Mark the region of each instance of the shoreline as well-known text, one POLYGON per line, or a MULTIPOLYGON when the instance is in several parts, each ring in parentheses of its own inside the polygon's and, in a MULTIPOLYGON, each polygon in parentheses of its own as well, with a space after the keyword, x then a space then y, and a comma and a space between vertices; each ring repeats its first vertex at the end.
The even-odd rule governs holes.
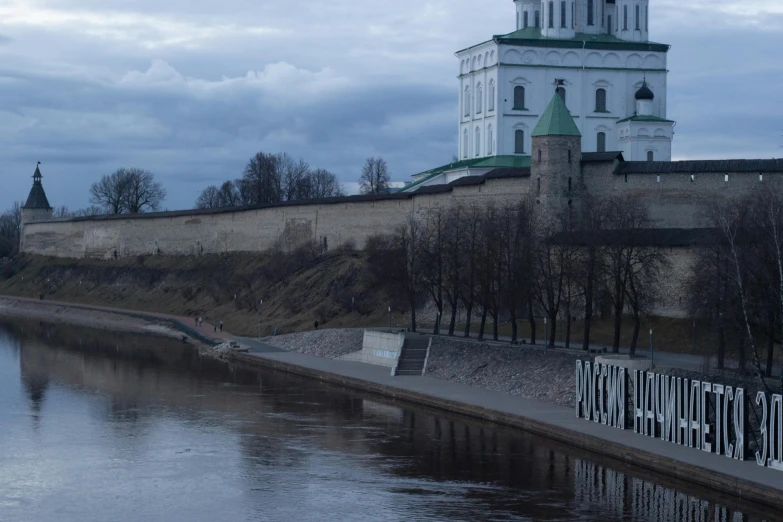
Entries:
POLYGON ((0 315, 9 318, 20 318, 75 325, 103 330, 136 333, 143 333, 175 339, 182 339, 184 335, 188 342, 201 352, 223 341, 211 337, 186 325, 184 318, 151 312, 86 305, 11 296, 0 295, 0 315))
POLYGON ((251 339, 238 339, 223 331, 218 338, 187 326, 184 318, 156 313, 0 296, 0 315, 66 323, 111 331, 139 332, 179 339, 184 335, 200 353, 211 355, 209 348, 221 342, 236 340, 254 346, 251 353, 229 352, 225 360, 250 368, 260 368, 282 372, 438 411, 445 412, 528 432, 574 449, 609 459, 627 467, 634 467, 678 481, 682 481, 744 501, 778 509, 783 503, 783 472, 757 467, 753 461, 738 462, 678 447, 626 431, 617 430, 575 418, 573 409, 432 377, 392 378, 386 368, 271 349, 269 345, 251 339))
POLYGON ((746 502, 751 502, 767 508, 778 509, 783 505, 783 472, 757 466, 755 460, 735 461, 636 434, 631 430, 624 431, 575 418, 572 408, 559 407, 537 401, 425 377, 391 377, 384 371, 361 375, 368 371, 363 363, 347 363, 343 361, 315 361, 315 357, 267 352, 263 353, 232 353, 229 359, 242 367, 278 371, 426 408, 525 431, 571 448, 614 461, 623 465, 662 475, 668 479, 687 483, 746 502), (343 364, 344 368, 339 369, 333 363, 343 364), (439 394, 438 387, 445 391, 439 394))

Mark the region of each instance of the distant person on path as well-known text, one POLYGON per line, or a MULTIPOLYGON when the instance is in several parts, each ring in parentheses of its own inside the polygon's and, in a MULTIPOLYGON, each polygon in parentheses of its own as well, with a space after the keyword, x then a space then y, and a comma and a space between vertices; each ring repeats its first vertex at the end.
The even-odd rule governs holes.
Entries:
POLYGON ((220 320, 219 327, 220 332, 224 331, 223 330, 223 322, 221 321, 220 320))
POLYGON ((217 332, 217 322, 214 322, 213 325, 213 332, 217 332))
POLYGON ((316 320, 315 319, 314 325, 314 329, 317 330, 319 325, 318 321, 316 320))
POLYGON ((278 327, 275 327, 274 332, 274 336, 278 336, 279 332, 278 327))
POLYGON ((199 316, 198 321, 198 325, 200 328, 203 324, 203 318, 200 316, 199 316))

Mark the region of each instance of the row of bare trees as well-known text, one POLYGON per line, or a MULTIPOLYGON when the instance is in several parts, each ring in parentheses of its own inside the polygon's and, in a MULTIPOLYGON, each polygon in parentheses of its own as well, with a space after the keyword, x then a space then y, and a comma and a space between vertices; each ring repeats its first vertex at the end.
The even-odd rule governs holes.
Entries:
POLYGON ((22 209, 23 203, 15 201, 11 208, 0 214, 0 258, 8 256, 14 253, 18 250, 21 230, 22 214, 22 209))
POLYGON ((775 358, 775 345, 779 345, 783 339, 783 204, 783 194, 775 190, 761 190, 741 199, 715 202, 706 213, 711 228, 698 252, 698 256, 690 283, 690 304, 692 315, 706 320, 717 332, 718 367, 723 369, 728 346, 735 346, 740 368, 745 369, 750 363, 755 374, 771 376, 775 358))
POLYGON ((273 154, 259 152, 249 160, 240 179, 226 181, 222 185, 206 187, 199 196, 196 203, 196 208, 224 208, 248 205, 274 204, 284 201, 294 201, 339 196, 343 195, 343 189, 335 175, 323 169, 313 169, 302 159, 297 160, 285 153, 273 154))
MULTIPOLYGON (((80 215, 94 215, 98 213, 109 214, 136 214, 159 210, 166 196, 166 191, 161 182, 156 180, 153 174, 146 170, 138 168, 120 168, 111 174, 105 175, 98 181, 92 184, 90 188, 90 203, 94 206, 84 210, 80 215)), ((68 214, 67 209, 61 208, 59 217, 69 217, 74 214, 68 214)))
POLYGON ((540 214, 531 200, 501 205, 456 205, 445 208, 437 207, 410 218, 392 234, 372 238, 367 245, 376 279, 397 291, 411 313, 411 329, 417 329, 416 311, 426 303, 432 303, 441 318, 447 315, 448 335, 456 334, 458 310, 465 310, 464 336, 470 336, 474 322, 478 322, 478 338, 484 338, 490 321, 494 340, 498 338, 499 323, 510 323, 512 343, 519 341, 519 323, 528 322, 531 342, 536 343, 536 316, 548 318, 548 342, 553 347, 559 323, 565 322, 565 345, 570 346, 573 317, 579 316, 584 323, 583 349, 590 347, 591 323, 596 309, 607 310, 614 316, 613 350, 618 351, 624 316, 630 314, 635 325, 631 348, 636 349, 642 316, 651 312, 661 297, 659 282, 667 265, 667 258, 661 246, 638 240, 637 232, 651 227, 647 209, 640 200, 632 198, 587 199, 579 211, 569 209, 557 215, 540 214))

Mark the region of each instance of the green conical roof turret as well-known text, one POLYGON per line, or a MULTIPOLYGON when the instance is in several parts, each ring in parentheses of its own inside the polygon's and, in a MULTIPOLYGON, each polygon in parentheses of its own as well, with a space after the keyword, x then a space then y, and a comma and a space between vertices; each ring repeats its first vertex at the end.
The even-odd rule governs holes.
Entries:
POLYGON ((545 110, 531 135, 532 137, 557 135, 562 136, 575 136, 582 137, 561 95, 556 93, 545 110))

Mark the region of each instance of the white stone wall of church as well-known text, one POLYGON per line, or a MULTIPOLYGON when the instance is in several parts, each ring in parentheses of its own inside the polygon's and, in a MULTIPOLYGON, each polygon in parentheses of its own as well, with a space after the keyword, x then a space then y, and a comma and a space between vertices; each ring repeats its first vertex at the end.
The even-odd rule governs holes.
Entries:
MULTIPOLYGON (((583 136, 582 147, 584 152, 597 151, 597 132, 605 132, 607 137, 607 150, 622 150, 616 122, 635 114, 635 94, 645 78, 656 96, 653 106, 654 115, 666 118, 666 53, 541 48, 510 46, 500 46, 498 52, 500 64, 497 70, 498 111, 495 125, 498 143, 496 155, 513 155, 515 151, 515 130, 522 130, 525 134, 525 153, 529 154, 531 143, 531 133, 554 94, 555 79, 565 79, 566 104, 583 136), (607 113, 595 113, 595 91, 603 87, 607 92, 607 113), (514 89, 517 85, 525 88, 525 110, 514 110, 514 89)), ((633 155, 626 160, 645 160, 647 155, 637 157, 633 155)), ((465 132, 465 118, 463 112, 460 133, 465 132)), ((462 77, 463 92, 468 79, 462 77)), ((464 151, 461 147, 460 159, 464 159, 464 151)), ((465 145, 461 138, 460 147, 465 145)))
POLYGON ((496 154, 497 144, 497 115, 498 111, 497 74, 497 47, 492 41, 460 54, 459 136, 458 151, 458 158, 462 160, 490 156, 496 154), (477 105, 479 86, 481 93, 481 110, 479 113, 477 105), (476 129, 480 131, 480 144, 476 146, 476 129), (492 141, 488 139, 490 128, 492 129, 492 141), (496 94, 491 99, 492 85, 496 94), (470 110, 466 111, 466 99, 470 110))

